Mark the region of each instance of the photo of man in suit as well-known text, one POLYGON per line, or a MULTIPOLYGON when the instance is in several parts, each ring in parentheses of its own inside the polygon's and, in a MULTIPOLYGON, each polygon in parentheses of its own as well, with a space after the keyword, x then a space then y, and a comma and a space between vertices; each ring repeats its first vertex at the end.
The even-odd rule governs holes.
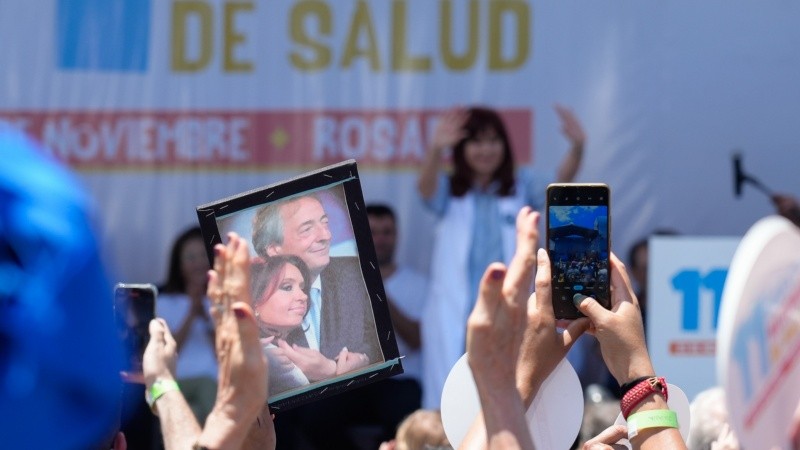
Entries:
POLYGON ((357 256, 330 256, 332 236, 329 224, 329 217, 319 198, 312 194, 273 202, 262 207, 256 212, 253 222, 252 243, 258 255, 265 260, 276 255, 294 255, 302 259, 309 268, 311 283, 309 298, 309 309, 300 328, 285 342, 281 342, 279 346, 287 357, 313 381, 323 380, 367 365, 384 361, 378 338, 370 301, 357 256))

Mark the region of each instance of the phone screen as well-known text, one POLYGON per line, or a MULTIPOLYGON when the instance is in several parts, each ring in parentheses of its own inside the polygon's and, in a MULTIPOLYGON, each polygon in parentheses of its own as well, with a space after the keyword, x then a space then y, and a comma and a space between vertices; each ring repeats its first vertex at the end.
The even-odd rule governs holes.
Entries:
POLYGON ((574 319, 583 316, 573 304, 574 294, 581 294, 593 297, 606 308, 610 308, 610 273, 609 260, 610 248, 609 191, 608 186, 601 184, 553 184, 548 186, 547 217, 547 230, 548 252, 551 261, 552 289, 552 299, 556 318, 574 319))
POLYGON ((120 338, 125 350, 125 360, 121 370, 126 373, 123 379, 120 410, 118 419, 119 429, 125 434, 129 448, 155 448, 156 438, 156 419, 143 399, 145 390, 142 368, 144 351, 149 341, 149 323, 155 316, 155 306, 158 288, 151 284, 140 284, 118 283, 114 289, 114 303, 115 319, 120 338))
POLYGON ((155 286, 150 284, 128 284, 120 283, 115 286, 115 308, 116 323, 120 338, 125 347, 126 357, 122 370, 131 373, 142 373, 142 358, 149 339, 149 323, 155 316, 155 304, 157 293, 155 286))

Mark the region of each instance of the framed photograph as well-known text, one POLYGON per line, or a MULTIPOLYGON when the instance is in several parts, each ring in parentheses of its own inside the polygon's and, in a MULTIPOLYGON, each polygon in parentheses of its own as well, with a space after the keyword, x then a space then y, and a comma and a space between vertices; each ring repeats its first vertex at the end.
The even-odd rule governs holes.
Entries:
POLYGON ((376 257, 355 160, 348 160, 295 178, 199 206, 197 212, 209 258, 213 262, 213 246, 224 241, 228 232, 233 231, 250 242, 252 306, 260 329, 262 346, 269 363, 269 406, 274 411, 285 410, 403 372, 376 257))

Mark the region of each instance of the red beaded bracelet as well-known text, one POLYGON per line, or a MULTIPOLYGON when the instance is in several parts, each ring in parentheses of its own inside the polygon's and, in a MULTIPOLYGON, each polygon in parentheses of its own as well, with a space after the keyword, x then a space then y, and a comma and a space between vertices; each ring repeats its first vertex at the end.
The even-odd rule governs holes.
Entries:
POLYGON ((627 419, 631 411, 651 394, 660 394, 664 397, 665 401, 668 400, 667 384, 664 377, 657 377, 653 376, 646 379, 638 383, 626 393, 625 393, 620 402, 621 411, 625 419, 627 419))

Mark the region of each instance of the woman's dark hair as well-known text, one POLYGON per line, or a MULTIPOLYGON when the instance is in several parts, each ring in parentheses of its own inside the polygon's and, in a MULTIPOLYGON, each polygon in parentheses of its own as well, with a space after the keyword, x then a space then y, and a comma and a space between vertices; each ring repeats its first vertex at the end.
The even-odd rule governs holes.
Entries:
POLYGON ((307 295, 309 294, 311 281, 308 267, 303 260, 296 256, 292 255, 279 255, 270 257, 263 263, 253 265, 251 275, 251 295, 254 308, 261 304, 261 300, 270 297, 277 289, 284 266, 290 264, 296 266, 304 280, 303 292, 307 295))
POLYGON ((202 233, 200 227, 191 227, 178 236, 173 244, 170 255, 168 272, 166 281, 163 285, 159 287, 159 292, 166 293, 186 293, 186 285, 181 268, 181 254, 186 243, 194 238, 203 241, 202 233))
POLYGON ((514 194, 514 164, 513 155, 507 132, 502 120, 496 111, 482 107, 473 107, 468 110, 468 117, 463 126, 466 135, 453 147, 453 158, 454 170, 450 178, 451 194, 456 197, 460 197, 464 195, 472 188, 474 175, 465 158, 465 148, 468 141, 476 138, 482 133, 488 130, 494 131, 503 144, 503 160, 492 176, 492 181, 499 181, 498 195, 507 196, 514 194))

